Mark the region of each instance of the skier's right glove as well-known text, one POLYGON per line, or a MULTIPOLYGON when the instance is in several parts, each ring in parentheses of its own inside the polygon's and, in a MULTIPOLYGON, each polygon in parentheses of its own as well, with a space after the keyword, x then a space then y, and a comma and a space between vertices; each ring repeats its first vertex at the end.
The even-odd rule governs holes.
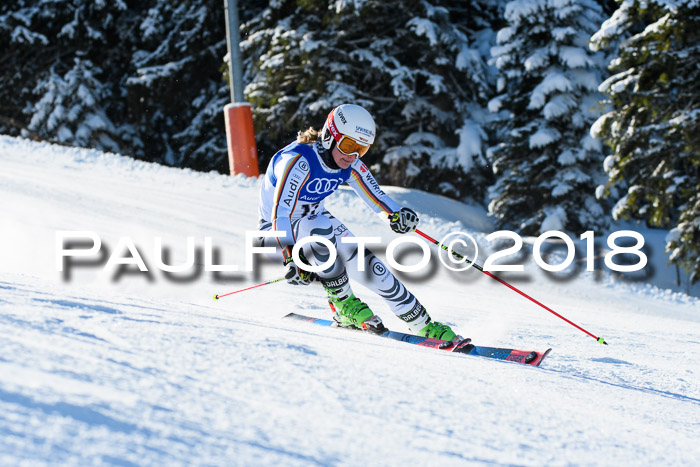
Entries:
MULTIPOLYGON (((313 279, 313 273, 301 269, 294 261, 293 257, 290 256, 285 260, 284 264, 287 268, 285 275, 287 282, 292 285, 309 285, 313 279)), ((309 263, 301 252, 300 252, 299 256, 302 262, 308 265, 309 263)))

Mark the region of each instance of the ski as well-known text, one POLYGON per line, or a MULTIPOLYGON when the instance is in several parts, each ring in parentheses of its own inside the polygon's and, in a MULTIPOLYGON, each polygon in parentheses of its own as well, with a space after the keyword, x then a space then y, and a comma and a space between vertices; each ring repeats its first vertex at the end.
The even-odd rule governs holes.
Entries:
POLYGON ((449 341, 428 338, 406 333, 393 331, 386 329, 375 332, 362 330, 358 328, 340 326, 335 321, 311 317, 294 313, 290 313, 283 317, 326 327, 333 327, 364 332, 368 332, 377 336, 405 342, 423 347, 427 347, 455 353, 480 356, 490 358, 509 361, 534 366, 539 366, 544 358, 549 354, 551 348, 543 352, 479 346, 472 344, 470 339, 466 339, 456 344, 449 341))

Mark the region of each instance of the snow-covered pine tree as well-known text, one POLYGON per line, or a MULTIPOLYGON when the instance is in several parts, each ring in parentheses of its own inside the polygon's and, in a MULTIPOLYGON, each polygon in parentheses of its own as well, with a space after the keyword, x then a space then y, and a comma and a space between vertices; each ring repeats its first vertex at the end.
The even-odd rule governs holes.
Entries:
POLYGON ((0 38, 9 46, 4 50, 0 74, 3 78, 1 115, 5 117, 0 129, 16 135, 17 128, 24 128, 43 138, 107 150, 123 151, 140 143, 133 129, 128 125, 111 123, 120 120, 126 106, 113 96, 120 94, 113 78, 123 71, 120 55, 129 51, 129 34, 125 32, 134 13, 126 0, 117 0, 112 2, 79 0, 41 2, 25 0, 19 0, 12 2, 4 2, 0 8, 0 38), (95 64, 109 63, 106 68, 95 64))
POLYGON ((9 46, 2 49, 0 68, 2 107, 0 111, 0 131, 18 135, 21 127, 47 139, 111 150, 153 161, 205 170, 217 169, 226 173, 226 144, 223 129, 223 105, 230 99, 222 59, 226 53, 224 11, 223 4, 206 0, 188 0, 174 4, 160 0, 117 0, 109 2, 102 0, 17 0, 0 3, 0 41, 9 46), (89 121, 78 133, 75 121, 61 118, 75 118, 79 109, 81 115, 89 116, 89 121), (94 136, 86 137, 89 125, 98 125, 99 130, 94 136), (66 111, 64 102, 70 102, 74 112, 66 111))
POLYGON ((49 76, 39 82, 33 93, 42 97, 24 112, 32 116, 27 129, 39 134, 52 135, 57 141, 83 147, 89 147, 116 152, 122 150, 118 140, 131 128, 121 129, 116 127, 104 111, 111 96, 111 89, 96 77, 101 74, 100 68, 96 67, 88 60, 75 58, 74 66, 62 76, 51 70, 49 76))
POLYGON ((493 49, 493 61, 500 71, 498 86, 500 94, 489 103, 490 110, 499 114, 494 126, 496 145, 489 149, 489 156, 499 180, 490 190, 490 211, 500 227, 516 230, 524 234, 533 235, 549 230, 567 230, 576 232, 601 227, 605 223, 604 210, 594 196, 601 177, 602 147, 601 142, 590 137, 588 129, 597 116, 594 108, 599 98, 597 87, 601 80, 602 56, 589 50, 587 44, 590 37, 598 28, 603 19, 600 6, 591 0, 526 0, 509 2, 504 13, 508 25, 498 32, 498 46, 493 49))
POLYGON ((696 0, 682 2, 674 0, 625 0, 592 38, 593 49, 612 49, 614 57, 609 66, 615 74, 601 84, 600 90, 607 95, 610 111, 598 119, 591 130, 592 134, 605 140, 614 153, 604 161, 609 177, 608 186, 600 188, 617 202, 613 211, 614 218, 645 220, 651 226, 671 228, 666 247, 671 262, 682 266, 691 273, 691 282, 700 280, 700 2, 696 0))
POLYGON ((399 43, 408 48, 407 59, 415 55, 415 62, 406 61, 401 67, 410 66, 409 73, 389 67, 392 80, 401 77, 402 89, 394 94, 402 105, 401 118, 394 124, 404 132, 403 139, 388 150, 382 161, 386 172, 385 180, 396 185, 406 185, 459 198, 470 198, 483 201, 486 188, 492 181, 485 153, 487 145, 486 125, 490 117, 486 106, 493 93, 495 81, 487 62, 490 48, 495 42, 495 33, 491 26, 497 19, 502 2, 488 0, 467 2, 441 0, 421 3, 422 8, 416 8, 408 22, 409 34, 399 43))
POLYGON ((18 0, 14 2, 0 2, 0 80, 2 84, 0 88, 0 133, 18 135, 21 129, 26 129, 27 123, 23 111, 27 102, 33 99, 31 93, 36 82, 27 77, 38 74, 46 68, 44 64, 56 51, 49 51, 49 38, 44 34, 35 30, 35 18, 39 12, 39 8, 30 6, 35 3, 26 0, 18 0))
POLYGON ((378 138, 366 158, 369 163, 379 162, 382 169, 378 174, 381 181, 462 196, 469 191, 475 179, 466 172, 475 167, 474 174, 486 164, 480 157, 483 135, 477 99, 485 105, 488 97, 486 66, 478 50, 458 24, 469 14, 460 3, 462 12, 448 1, 345 1, 312 0, 301 2, 288 0, 273 2, 260 14, 246 23, 244 48, 247 59, 247 95, 253 104, 259 147, 264 150, 263 164, 278 148, 291 140, 298 130, 311 126, 320 128, 330 108, 345 102, 353 102, 367 107, 374 114, 378 127, 378 138), (439 184, 448 178, 452 183, 439 184))
POLYGON ((150 7, 141 18, 137 32, 140 42, 130 61, 132 71, 124 83, 134 118, 146 143, 149 159, 170 165, 190 167, 199 170, 217 170, 227 172, 226 140, 224 130, 223 106, 231 100, 228 85, 223 75, 224 66, 222 59, 226 53, 224 8, 222 3, 205 0, 189 0, 175 3, 164 0, 153 0, 150 7))

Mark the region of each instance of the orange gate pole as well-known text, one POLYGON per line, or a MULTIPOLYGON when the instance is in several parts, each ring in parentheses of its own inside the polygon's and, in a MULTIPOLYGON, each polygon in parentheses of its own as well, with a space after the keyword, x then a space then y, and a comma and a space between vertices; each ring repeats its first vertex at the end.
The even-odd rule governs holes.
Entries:
POLYGON ((251 104, 244 102, 227 104, 224 108, 225 121, 230 173, 233 175, 242 174, 249 177, 255 177, 259 176, 259 171, 257 157, 257 152, 251 108, 251 104))

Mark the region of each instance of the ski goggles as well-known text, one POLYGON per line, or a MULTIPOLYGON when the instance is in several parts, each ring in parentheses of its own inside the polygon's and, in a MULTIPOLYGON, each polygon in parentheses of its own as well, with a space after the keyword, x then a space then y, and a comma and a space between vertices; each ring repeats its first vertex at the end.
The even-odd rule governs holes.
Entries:
POLYGON ((340 152, 346 155, 350 155, 357 154, 360 158, 368 151, 371 145, 362 145, 352 138, 346 135, 342 135, 336 146, 340 152))

